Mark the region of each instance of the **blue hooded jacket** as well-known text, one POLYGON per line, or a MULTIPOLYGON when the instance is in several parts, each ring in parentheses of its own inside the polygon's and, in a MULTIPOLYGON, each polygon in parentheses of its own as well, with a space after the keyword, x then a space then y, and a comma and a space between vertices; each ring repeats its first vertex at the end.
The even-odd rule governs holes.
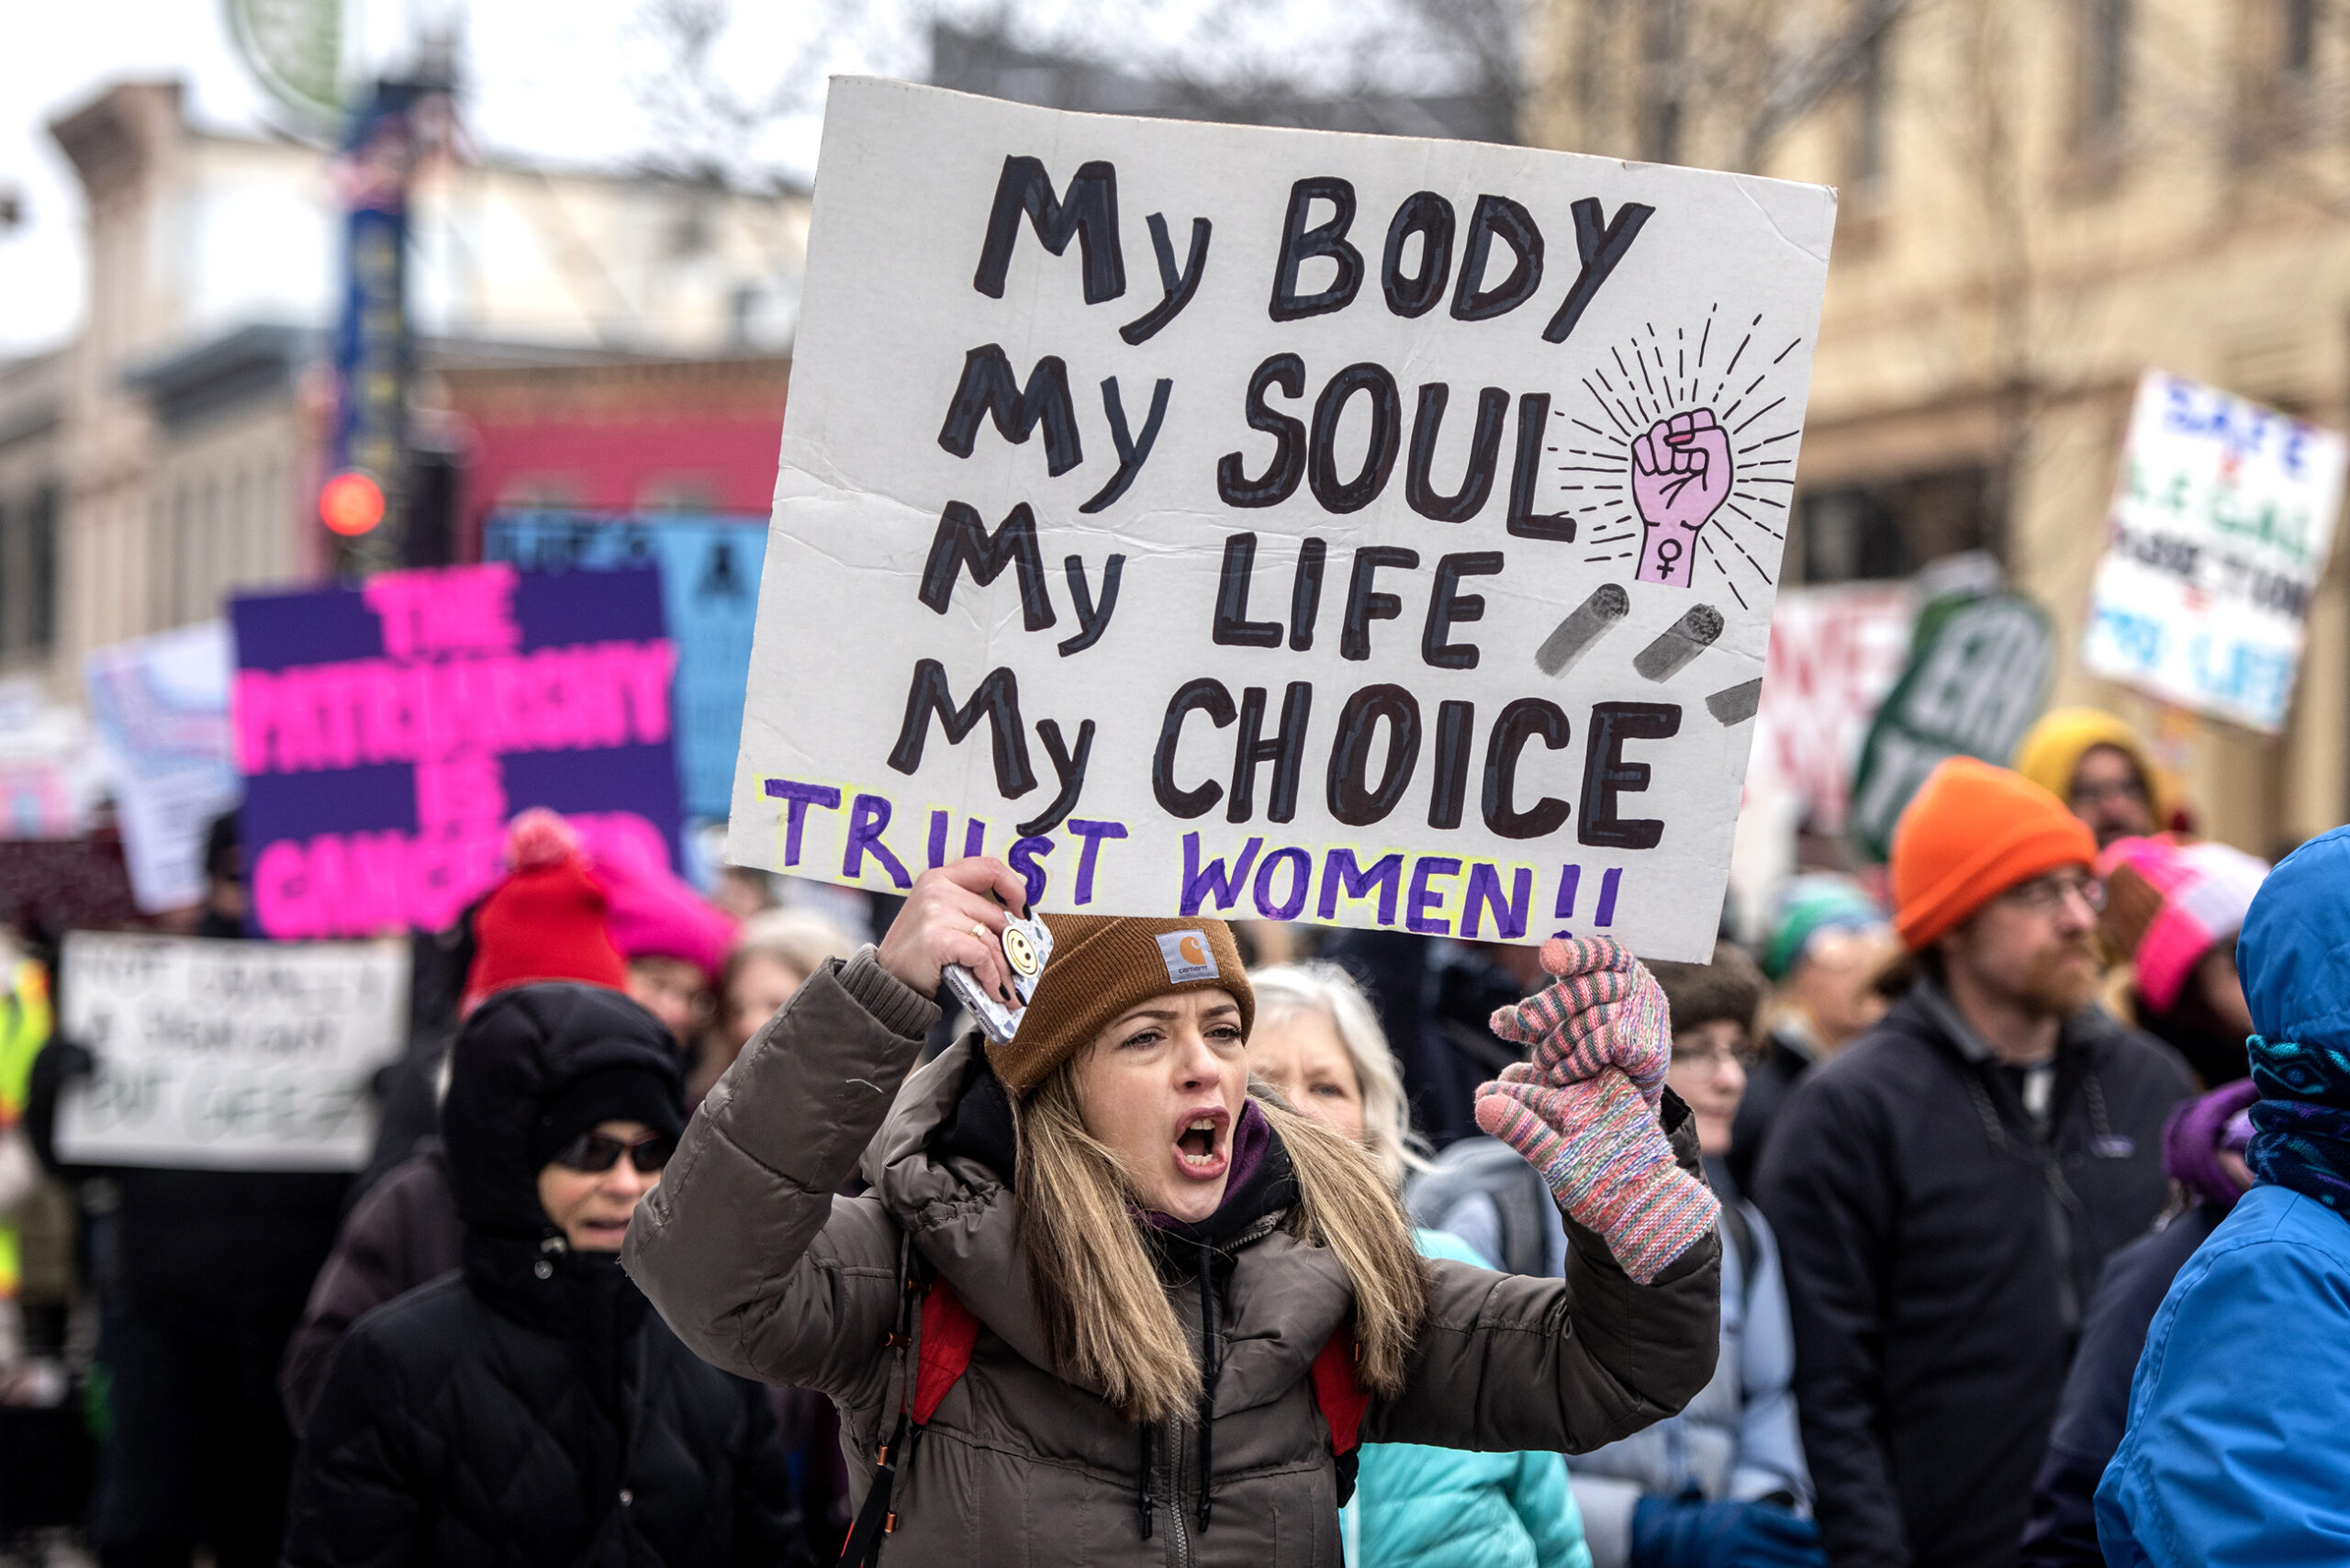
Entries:
MULTIPOLYGON (((2097 1493, 2098 1540, 2111 1568, 2279 1568, 2350 1562, 2350 1219, 2316 1199, 2263 1180, 2182 1268, 2154 1321, 2133 1382, 2128 1431, 2097 1493)), ((2350 1052, 2350 827, 2307 843, 2272 871, 2253 904, 2239 942, 2238 963, 2255 1030, 2265 1039, 2350 1052)))

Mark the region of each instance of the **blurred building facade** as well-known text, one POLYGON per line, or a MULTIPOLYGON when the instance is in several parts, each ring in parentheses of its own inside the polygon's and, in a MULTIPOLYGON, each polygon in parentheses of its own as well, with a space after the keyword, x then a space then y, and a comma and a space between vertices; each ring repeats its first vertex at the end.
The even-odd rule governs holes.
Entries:
POLYGON ((2338 430, 2350 425, 2350 6, 2320 0, 1549 0, 1538 9, 1522 132, 1528 141, 1583 152, 1755 172, 1840 186, 1841 207, 1788 553, 1788 583, 1898 577, 1953 551, 1986 547, 2056 621, 2065 659, 2052 700, 2104 704, 2141 723, 2182 768, 2206 832, 2265 854, 2350 818, 2350 609, 2340 545, 2312 615, 2290 729, 2279 742, 2171 713, 2080 672, 2076 654, 2134 385, 2149 364, 2215 384, 2338 430))
MULTIPOLYGON (((319 438, 331 396, 321 361, 341 287, 341 215, 330 159, 312 148, 192 126, 175 82, 120 84, 50 127, 84 186, 88 213, 86 325, 56 353, 0 366, 0 675, 38 674, 58 698, 78 701, 87 649, 213 617, 225 592, 317 577, 328 560, 313 509, 319 438)), ((735 189, 712 181, 440 159, 420 170, 410 201, 410 305, 418 335, 418 490, 442 502, 426 554, 464 559, 488 508, 511 500, 623 510, 723 500, 764 512, 770 491, 809 216, 803 191, 735 189)))

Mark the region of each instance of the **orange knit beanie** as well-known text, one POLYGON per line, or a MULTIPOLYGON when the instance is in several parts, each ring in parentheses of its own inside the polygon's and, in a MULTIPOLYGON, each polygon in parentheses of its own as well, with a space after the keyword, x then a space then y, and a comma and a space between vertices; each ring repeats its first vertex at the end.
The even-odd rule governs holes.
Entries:
POLYGON ((1053 949, 1042 979, 1011 1043, 988 1046, 988 1058, 1003 1084, 1015 1094, 1027 1092, 1125 1012, 1153 998, 1175 992, 1216 988, 1231 993, 1239 1005, 1244 1036, 1253 1025, 1254 996, 1230 928, 1224 921, 1201 918, 1124 918, 1047 913, 1042 916, 1053 937, 1053 949))
POLYGON ((1909 951, 1922 950, 2005 890, 2065 866, 2093 869, 2098 852, 2093 834, 2049 791, 2015 772, 1971 757, 1953 756, 1935 767, 1907 807, 1894 830, 1890 866, 1898 935, 1909 951))

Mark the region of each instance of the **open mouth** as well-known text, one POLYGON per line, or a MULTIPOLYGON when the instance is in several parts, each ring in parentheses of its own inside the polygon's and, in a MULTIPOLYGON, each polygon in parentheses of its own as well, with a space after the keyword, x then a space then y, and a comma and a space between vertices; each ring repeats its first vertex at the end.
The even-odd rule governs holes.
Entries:
POLYGON ((1227 1137, 1229 1114, 1220 1109, 1196 1114, 1183 1123, 1174 1142, 1178 1166, 1186 1175, 1210 1180, 1223 1173, 1228 1162, 1227 1137))

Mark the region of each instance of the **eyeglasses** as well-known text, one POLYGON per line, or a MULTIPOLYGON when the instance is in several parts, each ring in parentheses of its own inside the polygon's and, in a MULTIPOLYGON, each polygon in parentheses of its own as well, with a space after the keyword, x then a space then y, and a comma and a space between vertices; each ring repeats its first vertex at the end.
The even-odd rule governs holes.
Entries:
POLYGON ((2072 785, 2068 793, 2069 802, 2075 809, 2100 805, 2111 801, 2131 801, 2143 805, 2148 803, 2148 792, 2143 783, 2133 777, 2118 780, 2081 782, 2072 785))
POLYGON ((2000 896, 2011 904, 2036 913, 2050 913, 2063 907, 2071 897, 2077 896, 2092 913, 2102 913, 2106 899, 2106 887, 2100 879, 2079 872, 2065 873, 2059 872, 2036 878, 2010 888, 2000 896))
POLYGON ((1671 1065, 1703 1072, 1718 1070, 1725 1065, 1734 1063, 1743 1069, 1751 1065, 1754 1054, 1751 1047, 1740 1047, 1726 1048, 1683 1044, 1677 1039, 1671 1049, 1671 1065))
POLYGON ((598 1132, 591 1131, 581 1135, 554 1156, 554 1162, 584 1173, 601 1173, 610 1170, 625 1152, 637 1172, 652 1175, 662 1170, 676 1149, 676 1140, 663 1134, 650 1133, 629 1142, 598 1132))

